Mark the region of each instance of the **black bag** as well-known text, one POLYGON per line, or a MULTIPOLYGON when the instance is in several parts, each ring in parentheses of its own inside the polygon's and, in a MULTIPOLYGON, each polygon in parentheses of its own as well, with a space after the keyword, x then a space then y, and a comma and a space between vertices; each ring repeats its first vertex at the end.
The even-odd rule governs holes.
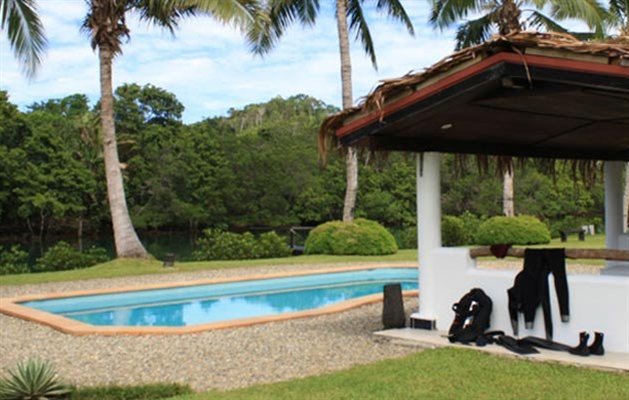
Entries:
POLYGON ((451 343, 458 342, 466 344, 473 342, 480 346, 486 345, 487 341, 484 334, 490 325, 490 319, 492 308, 492 301, 485 293, 482 289, 474 288, 460 299, 459 302, 454 304, 452 308, 455 313, 455 318, 449 330, 448 338, 451 343))

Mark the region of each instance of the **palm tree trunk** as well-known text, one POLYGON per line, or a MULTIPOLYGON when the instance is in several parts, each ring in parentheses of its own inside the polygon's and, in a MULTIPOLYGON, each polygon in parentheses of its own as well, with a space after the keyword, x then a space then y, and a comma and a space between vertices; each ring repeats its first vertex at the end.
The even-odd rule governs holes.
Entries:
POLYGON ((116 252, 118 257, 147 258, 148 254, 139 239, 132 224, 127 207, 116 141, 113 105, 112 72, 112 65, 113 55, 110 49, 101 45, 99 49, 101 96, 101 108, 100 113, 102 126, 104 158, 108 197, 112 221, 116 252))
POLYGON ((629 229, 629 163, 626 164, 625 173, 625 178, 624 199, 624 231, 628 231, 629 229))
POLYGON ((503 211, 504 215, 508 217, 512 217, 515 215, 514 204, 514 178, 513 171, 506 170, 504 174, 503 179, 503 211))
MULTIPOLYGON (((342 90, 342 103, 343 109, 347 109, 351 107, 353 103, 352 94, 352 86, 351 63, 349 43, 349 34, 346 13, 347 9, 346 0, 337 0, 337 7, 336 12, 339 42, 341 66, 342 90)), ((358 187, 358 167, 357 152, 354 147, 348 147, 346 158, 346 191, 343 212, 343 222, 349 222, 353 221, 358 187)))

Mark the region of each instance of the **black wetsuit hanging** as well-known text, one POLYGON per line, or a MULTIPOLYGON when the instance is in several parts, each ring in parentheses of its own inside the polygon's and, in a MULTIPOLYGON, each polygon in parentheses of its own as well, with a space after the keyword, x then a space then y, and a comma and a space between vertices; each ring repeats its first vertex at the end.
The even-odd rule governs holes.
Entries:
POLYGON ((542 305, 547 339, 551 339, 553 335, 553 328, 550 307, 550 300, 548 278, 549 273, 553 274, 562 322, 569 322, 569 297, 565 266, 565 249, 525 249, 523 270, 516 276, 514 286, 508 290, 509 312, 514 335, 518 336, 518 311, 524 314, 526 329, 532 329, 537 306, 542 305))

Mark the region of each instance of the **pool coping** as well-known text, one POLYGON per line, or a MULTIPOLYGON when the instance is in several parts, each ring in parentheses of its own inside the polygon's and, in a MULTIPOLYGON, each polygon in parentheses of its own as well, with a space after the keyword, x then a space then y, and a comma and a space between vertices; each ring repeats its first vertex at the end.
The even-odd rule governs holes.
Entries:
MULTIPOLYGON (((23 302, 81 296, 118 293, 132 291, 139 291, 203 285, 279 278, 373 269, 400 268, 417 267, 417 262, 380 265, 361 265, 329 268, 305 271, 295 271, 286 273, 259 274, 226 278, 207 279, 144 285, 134 285, 104 289, 82 290, 68 292, 27 295, 5 298, 0 298, 0 313, 41 324, 62 332, 78 336, 91 335, 174 335, 196 333, 213 330, 243 327, 273 322, 331 314, 382 301, 383 295, 377 294, 356 298, 321 308, 269 316, 240 319, 179 327, 129 327, 97 326, 84 323, 79 321, 18 304, 23 302)), ((403 291, 403 297, 418 296, 419 290, 403 291)))

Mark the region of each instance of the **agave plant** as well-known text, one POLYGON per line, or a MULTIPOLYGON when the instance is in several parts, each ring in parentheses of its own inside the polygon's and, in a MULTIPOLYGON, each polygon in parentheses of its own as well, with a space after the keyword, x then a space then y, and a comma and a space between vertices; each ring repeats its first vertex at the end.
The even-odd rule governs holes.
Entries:
POLYGON ((18 363, 16 370, 8 370, 8 376, 4 378, 0 379, 0 400, 34 400, 57 399, 65 399, 69 397, 71 389, 58 381, 57 375, 53 367, 49 362, 34 359, 30 359, 25 362, 18 363))

